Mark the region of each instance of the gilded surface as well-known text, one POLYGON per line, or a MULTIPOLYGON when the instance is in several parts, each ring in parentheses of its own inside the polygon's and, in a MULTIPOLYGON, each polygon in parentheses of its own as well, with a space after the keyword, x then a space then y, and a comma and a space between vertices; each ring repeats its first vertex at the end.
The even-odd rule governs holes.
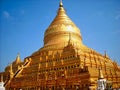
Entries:
POLYGON ((5 72, 0 73, 0 75, 3 75, 3 81, 5 82, 5 86, 6 90, 21 90, 19 89, 26 90, 88 90, 88 88, 91 90, 95 90, 97 86, 97 82, 98 78, 104 78, 109 81, 112 81, 113 85, 113 88, 119 88, 120 86, 120 66, 118 66, 116 62, 112 61, 107 55, 108 54, 103 55, 87 47, 83 44, 82 43, 82 37, 80 33, 80 31, 77 27, 70 19, 66 14, 62 4, 62 2, 61 1, 60 6, 57 15, 46 31, 44 37, 44 46, 30 56, 26 57, 23 62, 21 62, 19 54, 17 57, 15 61, 10 65, 5 68, 5 72), (101 73, 99 76, 99 70, 101 68, 101 73))
POLYGON ((80 32, 80 31, 77 27, 72 21, 66 14, 65 9, 64 11, 63 5, 61 8, 60 6, 57 14, 55 18, 52 22, 48 28, 45 32, 44 42, 44 46, 48 46, 57 44, 55 45, 58 46, 61 44, 68 42, 69 38, 69 34, 70 32, 72 36, 72 40, 75 44, 76 43, 82 44, 82 38, 80 32))

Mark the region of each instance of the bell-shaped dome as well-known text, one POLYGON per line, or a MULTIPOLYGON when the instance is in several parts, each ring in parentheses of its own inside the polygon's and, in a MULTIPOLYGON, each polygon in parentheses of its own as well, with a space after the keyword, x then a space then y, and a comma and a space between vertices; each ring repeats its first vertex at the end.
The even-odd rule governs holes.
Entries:
POLYGON ((58 46, 59 47, 60 45, 64 45, 64 46, 68 43, 69 39, 69 32, 71 35, 71 39, 72 43, 80 45, 82 44, 82 39, 79 28, 73 23, 71 19, 67 16, 64 8, 63 7, 62 1, 61 0, 57 14, 55 18, 45 32, 44 37, 44 46, 52 46, 50 45, 54 46, 58 46))

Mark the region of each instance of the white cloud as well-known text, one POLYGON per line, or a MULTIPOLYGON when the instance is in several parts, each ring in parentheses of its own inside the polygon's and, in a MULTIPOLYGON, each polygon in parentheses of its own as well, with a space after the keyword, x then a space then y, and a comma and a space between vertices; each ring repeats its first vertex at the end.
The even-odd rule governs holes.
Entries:
POLYGON ((7 11, 3 11, 3 13, 4 17, 8 19, 9 17, 10 19, 10 13, 7 11))

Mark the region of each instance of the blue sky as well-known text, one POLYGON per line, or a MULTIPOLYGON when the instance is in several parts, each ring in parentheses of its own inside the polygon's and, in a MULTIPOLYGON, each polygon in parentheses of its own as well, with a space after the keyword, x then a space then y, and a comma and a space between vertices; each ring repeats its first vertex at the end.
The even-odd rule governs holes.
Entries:
MULTIPOLYGON (((59 0, 0 0, 0 71, 3 71, 5 67, 15 60, 16 57, 19 52, 22 60, 26 57, 30 55, 37 50, 43 46, 43 42, 44 34, 45 31, 52 21, 56 15, 56 13, 58 9, 59 4, 59 0)), ((116 61, 120 64, 120 0, 63 0, 64 7, 67 12, 67 14, 72 20, 80 29, 83 39, 83 43, 89 47, 101 53, 103 55, 105 50, 106 51, 110 58, 116 61)))

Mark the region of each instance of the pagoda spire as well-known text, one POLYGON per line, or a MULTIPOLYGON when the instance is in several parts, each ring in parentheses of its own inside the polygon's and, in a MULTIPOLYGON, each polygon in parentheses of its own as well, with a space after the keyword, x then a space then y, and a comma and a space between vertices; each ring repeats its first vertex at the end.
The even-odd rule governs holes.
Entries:
POLYGON ((101 69, 100 67, 99 70, 99 74, 97 84, 98 82, 97 89, 98 90, 106 90, 106 78, 105 80, 101 69))
POLYGON ((109 58, 108 54, 107 56, 107 51, 104 51, 104 56, 105 58, 109 58))
POLYGON ((20 60, 20 53, 18 53, 16 60, 20 60))
POLYGON ((63 7, 63 5, 62 0, 60 0, 60 2, 59 7, 63 7))
POLYGON ((21 63, 22 62, 20 58, 20 54, 18 53, 16 58, 14 62, 13 61, 13 65, 16 65, 21 63))
POLYGON ((82 39, 79 28, 73 23, 71 19, 67 16, 66 11, 63 6, 63 4, 62 0, 59 1, 59 6, 56 17, 54 19, 46 30, 44 36, 44 46, 52 46, 60 48, 64 46, 64 43, 68 43, 68 35, 64 35, 67 34, 69 34, 69 32, 73 35, 72 38, 73 39, 74 37, 74 41, 72 42, 79 42, 77 43, 82 44, 82 39), (56 37, 57 35, 57 39, 56 37))
POLYGON ((60 0, 58 12, 58 14, 56 14, 61 16, 62 14, 62 16, 66 15, 66 12, 63 6, 63 4, 62 0, 60 0))
POLYGON ((104 52, 105 54, 104 53, 105 57, 107 54, 106 49, 104 52))
POLYGON ((17 64, 21 62, 20 55, 20 53, 17 54, 19 55, 17 55, 15 63, 17 64))
POLYGON ((99 69, 99 74, 98 79, 103 79, 104 77, 101 69, 99 69))

